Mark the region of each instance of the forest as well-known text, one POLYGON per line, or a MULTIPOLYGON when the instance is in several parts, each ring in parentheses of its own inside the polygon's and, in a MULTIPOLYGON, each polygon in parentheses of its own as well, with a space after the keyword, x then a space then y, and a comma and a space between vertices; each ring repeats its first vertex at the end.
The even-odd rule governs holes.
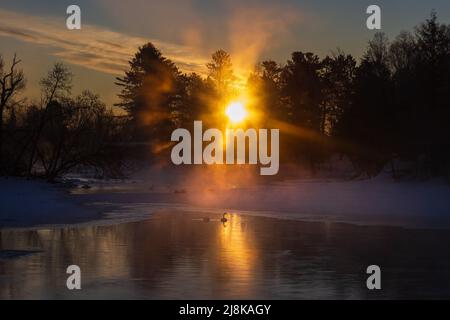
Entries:
POLYGON ((411 31, 403 31, 390 41, 384 33, 376 33, 367 45, 364 54, 358 59, 339 49, 322 58, 311 52, 295 51, 286 62, 268 60, 259 62, 246 79, 239 79, 233 68, 232 56, 223 50, 215 51, 206 67, 206 74, 184 73, 151 43, 144 44, 129 62, 129 67, 115 82, 120 89, 116 106, 106 106, 97 94, 87 90, 76 96, 72 94, 73 75, 69 67, 58 61, 40 81, 41 95, 40 101, 31 103, 21 95, 27 82, 17 56, 7 66, 0 55, 0 175, 37 176, 52 181, 73 170, 84 168, 94 170, 100 176, 120 176, 128 163, 133 161, 170 162, 171 133, 178 128, 192 129, 194 121, 201 120, 205 128, 219 127, 223 121, 223 106, 237 99, 245 99, 253 115, 243 126, 280 129, 280 166, 290 163, 302 165, 316 172, 334 156, 347 157, 351 162, 356 173, 375 177, 385 166, 390 166, 393 177, 423 179, 439 176, 450 178, 450 26, 439 22, 435 12, 411 31))

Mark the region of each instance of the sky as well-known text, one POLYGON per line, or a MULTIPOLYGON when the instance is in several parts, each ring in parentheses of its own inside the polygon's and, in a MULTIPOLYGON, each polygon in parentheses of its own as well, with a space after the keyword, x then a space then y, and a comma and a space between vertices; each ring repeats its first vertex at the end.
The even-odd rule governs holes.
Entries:
POLYGON ((282 63, 288 60, 293 51, 311 51, 323 57, 338 48, 359 58, 376 31, 366 29, 366 8, 373 3, 381 6, 382 30, 391 40, 402 30, 413 30, 414 26, 428 18, 432 10, 436 11, 441 22, 450 23, 450 0, 392 0, 388 1, 342 0, 338 1, 290 0, 273 1, 257 0, 167 0, 163 1, 145 0, 52 0, 0 0, 0 53, 8 63, 16 52, 27 79, 27 91, 23 94, 32 99, 39 97, 39 81, 56 61, 62 61, 69 65, 75 75, 73 93, 77 94, 85 88, 98 93, 109 106, 117 101, 118 88, 113 81, 127 69, 127 62, 141 45, 151 41, 183 71, 205 74, 206 64, 214 50, 224 49, 231 53, 234 66, 239 70, 249 70, 259 61, 270 58, 282 63), (65 22, 67 17, 66 9, 71 3, 81 7, 82 30, 67 30, 65 22))

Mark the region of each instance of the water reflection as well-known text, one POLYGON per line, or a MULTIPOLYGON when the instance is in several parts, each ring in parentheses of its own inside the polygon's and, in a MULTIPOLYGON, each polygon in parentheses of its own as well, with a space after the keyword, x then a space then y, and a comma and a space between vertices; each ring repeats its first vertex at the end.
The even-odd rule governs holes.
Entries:
POLYGON ((222 280, 229 285, 226 291, 239 293, 243 297, 248 297, 255 289, 251 286, 256 282, 257 268, 255 262, 259 253, 258 249, 255 245, 255 240, 252 233, 248 231, 248 226, 246 221, 240 216, 236 215, 232 215, 228 221, 224 223, 218 234, 218 255, 216 267, 218 279, 222 280))
POLYGON ((31 254, 7 259, 0 254, 0 298, 241 298, 409 298, 450 297, 450 254, 447 248, 450 238, 449 231, 406 230, 398 228, 352 226, 343 224, 292 221, 267 218, 232 215, 225 224, 220 223, 220 216, 209 216, 211 220, 204 219, 208 214, 161 212, 144 221, 105 226, 91 226, 78 228, 45 229, 24 231, 0 230, 0 250, 34 250, 31 254), (382 291, 370 292, 365 288, 365 268, 370 264, 379 264, 383 270, 382 291), (82 291, 68 291, 65 286, 67 265, 78 264, 82 271, 82 291))

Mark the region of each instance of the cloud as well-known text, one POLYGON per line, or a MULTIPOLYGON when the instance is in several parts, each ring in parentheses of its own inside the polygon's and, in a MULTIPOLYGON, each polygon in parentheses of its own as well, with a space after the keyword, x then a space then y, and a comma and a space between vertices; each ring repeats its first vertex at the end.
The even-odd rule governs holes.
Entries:
POLYGON ((196 72, 200 74, 205 74, 206 58, 194 54, 194 50, 187 46, 170 43, 154 39, 149 39, 130 35, 110 30, 99 26, 83 24, 81 30, 66 30, 65 19, 59 19, 52 17, 38 17, 6 10, 0 8, 0 36, 9 37, 22 41, 52 48, 52 54, 72 64, 82 66, 94 70, 114 75, 121 74, 128 68, 128 61, 132 57, 139 47, 150 41, 162 51, 163 55, 170 59, 185 72, 196 72))
POLYGON ((291 29, 294 25, 304 21, 308 18, 305 13, 288 6, 275 4, 268 6, 245 6, 234 8, 228 23, 229 29, 229 35, 230 49, 233 59, 233 63, 239 76, 246 78, 249 71, 253 70, 254 66, 261 58, 262 54, 274 49, 291 37, 291 29))

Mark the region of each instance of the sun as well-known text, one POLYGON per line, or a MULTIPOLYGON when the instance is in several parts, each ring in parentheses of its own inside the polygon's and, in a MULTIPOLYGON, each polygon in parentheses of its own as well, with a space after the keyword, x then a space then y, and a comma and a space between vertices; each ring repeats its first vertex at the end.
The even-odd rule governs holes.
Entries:
POLYGON ((238 123, 246 119, 248 113, 243 103, 238 101, 235 102, 231 102, 227 107, 225 111, 225 113, 228 117, 232 123, 238 123))

